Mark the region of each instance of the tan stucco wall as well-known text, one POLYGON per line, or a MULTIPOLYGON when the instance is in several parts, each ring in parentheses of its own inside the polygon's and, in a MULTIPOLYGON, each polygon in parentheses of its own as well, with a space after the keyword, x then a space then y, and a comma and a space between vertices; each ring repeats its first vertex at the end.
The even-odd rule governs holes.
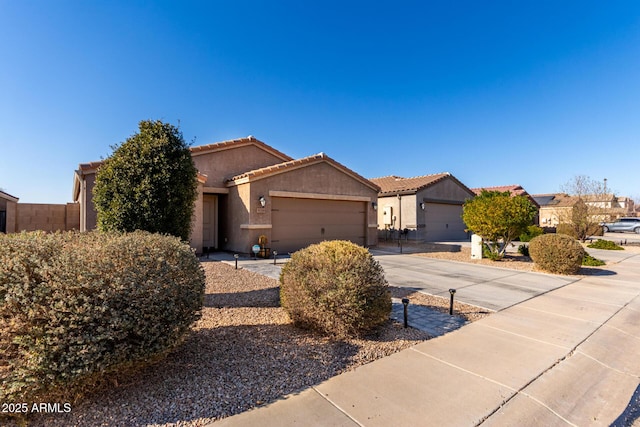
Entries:
POLYGON ((389 228, 393 228, 397 230, 406 228, 415 229, 416 225, 416 194, 406 194, 400 196, 396 195, 383 197, 379 197, 377 214, 378 220, 378 228, 383 231, 379 233, 381 239, 386 239, 392 236, 385 230, 389 228), (396 221, 391 225, 384 226, 386 220, 384 216, 385 207, 392 207, 391 215, 396 217, 396 221))
POLYGON ((201 253, 203 248, 203 183, 198 182, 197 191, 197 195, 194 207, 192 218, 190 241, 190 246, 196 249, 197 253, 201 253))
POLYGON ((79 228, 79 206, 75 204, 40 204, 18 203, 16 217, 16 232, 41 230, 50 232, 57 231, 61 231, 79 228), (77 215, 78 220, 74 219, 77 215))
POLYGON ((207 176, 206 187, 216 187, 221 188, 225 186, 225 180, 234 176, 252 170, 284 162, 284 160, 254 145, 246 145, 199 155, 192 156, 195 165, 199 172, 207 176))

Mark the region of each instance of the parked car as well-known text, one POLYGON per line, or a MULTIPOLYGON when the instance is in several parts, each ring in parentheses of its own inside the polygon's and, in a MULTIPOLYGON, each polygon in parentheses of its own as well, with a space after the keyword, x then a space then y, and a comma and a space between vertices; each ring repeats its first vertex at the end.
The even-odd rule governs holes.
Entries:
POLYGON ((620 218, 612 222, 605 222, 601 224, 604 232, 634 232, 640 234, 640 218, 628 217, 630 218, 620 218))

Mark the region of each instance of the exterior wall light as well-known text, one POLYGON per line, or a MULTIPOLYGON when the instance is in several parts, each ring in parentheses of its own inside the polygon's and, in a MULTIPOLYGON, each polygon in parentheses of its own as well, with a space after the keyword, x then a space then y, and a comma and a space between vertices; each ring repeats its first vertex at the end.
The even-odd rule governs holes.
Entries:
POLYGON ((375 210, 377 210, 377 204, 374 200, 372 203, 372 208, 375 210))
POLYGON ((425 206, 426 207, 424 202, 421 202, 420 205, 421 210, 425 210, 425 206))
POLYGON ((266 200, 264 196, 259 196, 259 198, 258 199, 261 206, 261 207, 265 207, 266 205, 266 200))

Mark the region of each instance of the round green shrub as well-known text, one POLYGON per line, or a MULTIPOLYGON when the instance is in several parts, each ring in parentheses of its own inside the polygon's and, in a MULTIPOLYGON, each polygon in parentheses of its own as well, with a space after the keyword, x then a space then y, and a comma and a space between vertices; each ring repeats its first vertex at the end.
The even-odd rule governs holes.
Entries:
POLYGON ((192 250, 177 238, 142 232, 128 233, 80 233, 74 232, 47 234, 37 232, 0 236, 0 370, 0 402, 25 402, 50 393, 72 390, 77 393, 106 374, 159 357, 179 343, 194 321, 199 318, 204 296, 204 273, 192 250))
POLYGON ((391 297, 382 267, 371 255, 368 250, 349 241, 326 241, 306 248, 292 254, 290 261, 283 267, 280 277, 281 306, 285 309, 296 326, 317 331, 338 338, 360 335, 375 328, 388 320, 391 312, 391 297))
POLYGON ((580 243, 570 236, 561 234, 545 234, 532 239, 529 245, 529 254, 533 261, 537 265, 543 270, 553 273, 564 274, 576 274, 579 270, 586 253, 580 243))

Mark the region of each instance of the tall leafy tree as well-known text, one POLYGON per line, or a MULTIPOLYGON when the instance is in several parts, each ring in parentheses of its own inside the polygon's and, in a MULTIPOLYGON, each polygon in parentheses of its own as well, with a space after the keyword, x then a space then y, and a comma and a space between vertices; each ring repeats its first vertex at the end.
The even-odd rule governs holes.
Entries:
POLYGON ((464 205, 462 217, 469 230, 482 237, 483 241, 488 247, 497 260, 504 256, 507 246, 511 242, 531 225, 532 221, 536 214, 536 209, 525 196, 511 196, 509 192, 489 191, 484 190, 477 197, 467 200, 464 205))
POLYGON ((93 198, 98 216, 98 229, 107 231, 111 230, 126 231, 143 230, 177 236, 185 240, 189 238, 194 205, 197 195, 197 170, 193 162, 189 149, 178 127, 159 121, 147 120, 139 122, 139 131, 119 145, 112 146, 113 154, 105 160, 98 170, 93 193, 93 198))

